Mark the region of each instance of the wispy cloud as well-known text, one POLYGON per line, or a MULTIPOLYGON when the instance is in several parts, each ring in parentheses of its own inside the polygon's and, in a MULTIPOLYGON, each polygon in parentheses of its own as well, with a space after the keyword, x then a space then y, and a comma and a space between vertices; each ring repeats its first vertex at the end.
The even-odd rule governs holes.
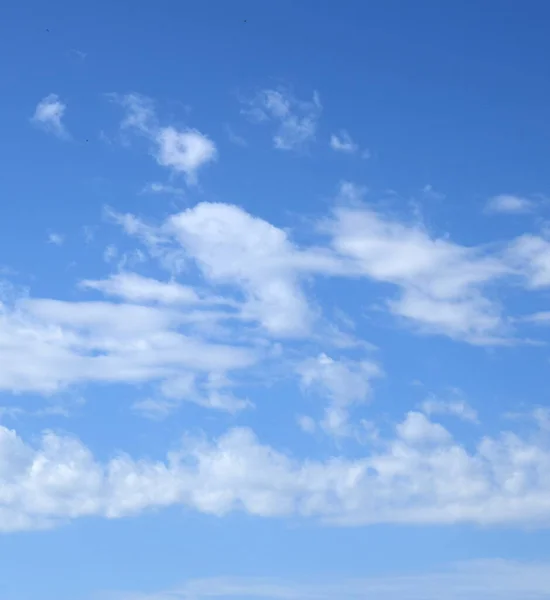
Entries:
POLYGON ((296 99, 291 92, 283 88, 277 89, 268 89, 260 91, 253 100, 248 102, 241 112, 257 122, 273 122, 277 124, 277 128, 273 138, 273 146, 280 150, 296 150, 302 148, 315 139, 319 120, 322 110, 319 95, 315 92, 311 101, 305 101, 296 99))
POLYGON ((492 197, 485 206, 485 211, 488 213, 515 214, 528 213, 533 211, 535 207, 535 203, 526 197, 508 194, 503 194, 492 197))
POLYGON ((185 190, 183 188, 174 186, 167 184, 157 182, 153 182, 148 184, 142 189, 142 193, 159 194, 167 194, 176 196, 180 196, 185 194, 185 190))
POLYGON ((230 126, 226 126, 226 131, 229 141, 234 144, 241 147, 247 147, 248 143, 245 138, 235 132, 230 126))
POLYGON ((452 564, 440 569, 413 574, 394 573, 385 577, 344 578, 336 579, 321 575, 315 581, 275 579, 271 578, 216 578, 191 580, 177 588, 150 594, 141 593, 109 594, 98 600, 204 600, 215 598, 222 600, 240 600, 246 598, 261 600, 339 600, 343 598, 353 600, 546 600, 550 595, 550 565, 543 562, 520 562, 496 559, 471 561, 452 564))
POLYGON ((456 417, 463 420, 475 423, 479 423, 477 411, 474 409, 463 400, 458 399, 450 400, 442 400, 434 397, 430 397, 421 404, 421 408, 428 416, 437 415, 448 415, 456 417))
POLYGON ((152 152, 158 164, 169 168, 176 173, 180 173, 184 175, 188 184, 192 185, 197 183, 198 173, 205 166, 217 159, 218 152, 215 144, 208 136, 193 128, 178 128, 172 125, 161 126, 158 121, 153 102, 148 98, 137 94, 130 94, 123 96, 111 96, 127 110, 121 125, 123 130, 135 131, 149 139, 153 145, 152 152))
POLYGON ((353 141, 351 137, 347 131, 342 130, 337 134, 332 134, 330 140, 330 145, 333 150, 340 152, 351 154, 356 153, 359 149, 359 145, 353 141))
POLYGON ((63 119, 66 109, 66 105, 59 98, 56 94, 50 94, 41 100, 36 107, 35 112, 31 120, 33 124, 47 132, 51 133, 62 139, 68 139, 70 136, 63 123, 63 119))
POLYGON ((65 239, 63 235, 56 233, 53 232, 48 235, 48 243, 55 245, 60 246, 63 244, 65 239))

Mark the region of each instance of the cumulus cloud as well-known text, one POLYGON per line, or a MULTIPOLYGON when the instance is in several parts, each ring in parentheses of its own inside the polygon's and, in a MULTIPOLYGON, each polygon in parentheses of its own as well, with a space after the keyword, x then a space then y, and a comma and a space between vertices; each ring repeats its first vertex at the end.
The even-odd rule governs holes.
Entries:
POLYGON ((322 110, 319 95, 315 92, 311 101, 305 101, 295 98, 292 93, 283 88, 262 90, 241 112, 258 122, 273 122, 277 124, 277 128, 273 138, 274 147, 280 150, 296 150, 302 148, 308 143, 315 139, 319 120, 322 110))
POLYGON ((58 95, 54 94, 50 94, 39 102, 31 119, 31 122, 45 131, 53 134, 60 138, 67 139, 70 137, 63 123, 63 119, 66 109, 66 104, 61 101, 58 95))
POLYGON ((338 152, 353 154, 359 150, 358 144, 354 142, 348 132, 342 129, 338 134, 332 134, 330 140, 330 145, 332 149, 338 152))
POLYGON ((176 173, 180 173, 184 175, 188 184, 192 185, 197 183, 198 173, 204 166, 216 160, 218 155, 216 145, 208 136, 193 128, 187 128, 179 129, 173 126, 161 126, 158 121, 154 105, 150 99, 137 94, 130 94, 121 97, 117 96, 113 97, 127 110, 121 125, 122 129, 137 132, 150 140, 152 144, 152 152, 158 164, 169 168, 176 173))
POLYGON ((379 523, 474 523, 486 525, 548 523, 550 515, 550 448, 541 431, 529 438, 506 432, 495 438, 485 435, 471 452, 459 444, 443 426, 416 412, 411 412, 396 426, 394 436, 378 442, 377 448, 363 457, 353 459, 331 458, 326 461, 310 459, 299 460, 261 443, 248 428, 234 428, 215 440, 186 438, 180 448, 169 453, 164 461, 134 459, 122 453, 103 463, 95 459, 89 449, 76 439, 47 432, 39 443, 31 445, 10 429, 0 426, 0 529, 4 531, 50 527, 70 519, 93 515, 115 518, 137 514, 148 509, 180 504, 207 514, 223 515, 236 510, 267 518, 293 515, 339 525, 353 525, 379 523))
POLYGON ((518 214, 531 212, 534 208, 534 204, 533 201, 521 196, 506 194, 502 194, 493 197, 488 201, 485 208, 486 212, 491 213, 514 214, 518 214))

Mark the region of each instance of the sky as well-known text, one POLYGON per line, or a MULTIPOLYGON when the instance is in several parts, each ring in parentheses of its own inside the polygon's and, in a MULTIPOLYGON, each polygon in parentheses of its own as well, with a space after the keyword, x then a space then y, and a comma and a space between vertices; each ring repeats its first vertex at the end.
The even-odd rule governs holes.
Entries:
POLYGON ((5 600, 539 600, 550 598, 550 402, 548 397, 550 302, 550 95, 548 23, 550 8, 546 2, 349 1, 340 3, 231 1, 48 3, 26 0, 5 6, 0 24, 1 127, 0 284, 0 599, 5 600))

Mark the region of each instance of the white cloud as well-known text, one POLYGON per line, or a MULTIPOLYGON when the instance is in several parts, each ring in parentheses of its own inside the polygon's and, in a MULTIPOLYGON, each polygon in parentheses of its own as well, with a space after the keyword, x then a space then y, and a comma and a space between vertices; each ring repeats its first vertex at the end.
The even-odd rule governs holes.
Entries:
POLYGON ((528 286, 533 289, 548 287, 550 284, 550 242, 546 239, 542 237, 530 234, 525 234, 514 240, 508 247, 508 259, 516 266, 518 274, 524 278, 528 286))
POLYGON ((153 182, 143 187, 142 193, 161 194, 168 194, 178 196, 182 195, 186 192, 182 188, 161 183, 157 182, 153 182))
POLYGON ((456 417, 463 420, 478 423, 478 416, 477 411, 470 406, 463 400, 441 400, 434 398, 429 398, 422 403, 421 408, 428 416, 435 415, 448 415, 456 417))
POLYGON ((123 272, 111 276, 105 280, 85 280, 81 282, 82 287, 97 290, 107 295, 120 297, 127 301, 140 303, 157 302, 163 304, 194 304, 200 302, 200 297, 192 287, 182 285, 174 281, 162 282, 151 278, 147 278, 131 272, 123 272))
POLYGON ((58 233, 50 233, 48 236, 48 243, 55 245, 60 246, 64 243, 64 236, 58 233))
POLYGON ((317 357, 305 360, 297 366, 297 370, 304 388, 315 392, 329 400, 329 404, 325 410, 325 415, 320 425, 326 432, 336 436, 346 436, 353 434, 353 429, 349 422, 349 409, 352 404, 366 402, 371 392, 371 380, 381 375, 381 368, 372 361, 334 360, 325 354, 321 354, 317 357))
POLYGON ((534 208, 534 202, 524 197, 507 194, 502 194, 493 197, 488 201, 485 208, 486 212, 492 213, 513 214, 517 214, 531 212, 534 208))
MULTIPOLYGON (((258 350, 249 347, 236 345, 232 346, 208 341, 205 336, 193 331, 193 325, 209 318, 215 321, 228 317, 225 313, 202 311, 197 315, 191 312, 180 312, 174 308, 145 306, 104 302, 69 302, 47 299, 21 298, 12 306, 0 303, 0 335, 2 342, 0 349, 0 390, 14 392, 54 393, 76 384, 97 382, 133 384, 147 382, 160 384, 176 377, 184 369, 205 376, 209 373, 221 373, 249 366, 258 359, 258 350)), ((122 292, 137 297, 171 302, 175 299, 174 291, 168 292, 159 281, 159 287, 150 286, 140 289, 128 287, 122 292)))
POLYGON ((64 139, 68 139, 69 135, 63 123, 63 118, 66 110, 66 106, 59 98, 56 94, 50 94, 44 98, 39 102, 31 119, 32 123, 46 131, 64 139))
POLYGON ((335 259, 326 253, 314 249, 302 251, 291 242, 285 232, 233 205, 208 203, 201 203, 192 208, 173 216, 165 225, 164 231, 172 233, 187 252, 197 263, 207 280, 216 283, 236 285, 242 289, 246 300, 243 310, 243 316, 260 322, 265 329, 274 335, 285 336, 301 336, 308 332, 315 317, 300 285, 300 275, 316 270, 322 271, 335 268, 335 259))
POLYGON ((510 321, 504 318, 499 304, 487 296, 486 288, 497 281, 518 273, 510 258, 511 251, 502 256, 488 249, 462 246, 444 237, 434 237, 422 225, 391 218, 362 203, 361 191, 351 184, 342 184, 338 205, 331 218, 323 221, 318 229, 330 238, 330 247, 313 246, 301 248, 292 242, 288 233, 234 205, 204 202, 171 217, 160 226, 148 226, 132 215, 118 215, 114 218, 132 235, 139 237, 156 257, 167 262, 193 259, 210 284, 230 285, 242 291, 245 301, 242 316, 259 323, 273 335, 298 337, 311 334, 313 323, 319 322, 320 312, 304 294, 303 279, 316 275, 346 277, 367 277, 377 282, 393 284, 398 293, 386 299, 386 306, 394 315, 414 325, 423 333, 441 334, 475 344, 501 344, 510 342, 510 321))
POLYGON ((179 587, 162 592, 143 594, 135 592, 109 594, 106 600, 205 600, 215 598, 222 600, 241 600, 246 597, 262 600, 365 600, 546 600, 550 595, 550 565, 544 562, 519 562, 499 559, 457 562, 440 569, 412 574, 392 573, 385 576, 375 576, 356 578, 332 578, 321 574, 313 580, 291 580, 268 578, 217 578, 189 580, 179 587))
POLYGON ((301 430, 307 433, 313 433, 317 430, 317 425, 315 421, 312 417, 305 415, 299 415, 297 418, 297 423, 301 430))
POLYGON ((126 110, 126 115, 121 125, 123 130, 132 130, 139 133, 149 139, 153 144, 152 152, 158 164, 169 168, 176 172, 184 175, 189 185, 196 184, 198 173, 205 165, 216 160, 218 154, 216 146, 210 138, 196 129, 188 128, 179 129, 173 126, 160 126, 155 111, 153 102, 149 99, 137 94, 129 94, 122 97, 114 97, 126 110))
POLYGON ((331 458, 326 461, 307 459, 299 460, 261 443, 251 431, 245 428, 232 429, 214 441, 187 437, 181 448, 169 453, 165 461, 136 460, 122 453, 104 463, 99 462, 83 444, 75 439, 47 432, 37 445, 30 445, 11 430, 0 426, 0 530, 7 531, 53 526, 68 519, 96 515, 112 518, 134 515, 148 509, 180 504, 204 513, 218 515, 239 511, 262 517, 300 516, 339 525, 354 525, 378 523, 421 523, 425 524, 474 523, 486 525, 547 523, 550 516, 550 450, 544 429, 522 438, 506 431, 497 437, 484 436, 472 452, 457 443, 441 425, 430 421, 423 414, 411 412, 396 428, 396 436, 382 440, 364 457, 355 459, 331 458))
POLYGON ((159 130, 156 135, 156 141, 158 145, 157 161, 160 165, 169 167, 186 175, 188 183, 196 183, 198 169, 217 158, 217 150, 215 144, 207 137, 197 130, 191 129, 179 131, 172 127, 166 127, 159 130))
POLYGON ((330 140, 330 145, 333 150, 340 152, 352 154, 358 151, 359 147, 352 139, 348 132, 342 129, 338 134, 332 134, 330 140))
POLYGON ((449 441, 451 437, 449 433, 444 427, 439 424, 431 422, 428 418, 421 413, 417 412, 409 412, 405 420, 397 426, 397 433, 399 438, 412 445, 428 443, 439 443, 443 444, 449 441))
POLYGON ((258 122, 267 121, 274 121, 279 125, 273 138, 274 147, 281 150, 294 150, 299 149, 315 139, 318 122, 322 110, 319 95, 315 92, 311 101, 298 100, 287 90, 282 88, 275 90, 271 89, 261 90, 256 97, 242 112, 258 122))
POLYGON ((374 280, 397 285, 401 292, 397 298, 388 301, 388 307, 395 314, 411 321, 427 332, 442 333, 454 338, 480 344, 500 342, 505 330, 499 306, 484 296, 482 290, 484 285, 511 273, 511 268, 497 257, 489 255, 482 249, 464 247, 443 238, 433 238, 425 228, 415 223, 408 224, 382 215, 365 205, 361 205, 361 190, 346 182, 341 188, 340 197, 341 206, 335 209, 333 221, 324 224, 324 230, 331 234, 333 248, 340 254, 349 258, 355 271, 374 280))

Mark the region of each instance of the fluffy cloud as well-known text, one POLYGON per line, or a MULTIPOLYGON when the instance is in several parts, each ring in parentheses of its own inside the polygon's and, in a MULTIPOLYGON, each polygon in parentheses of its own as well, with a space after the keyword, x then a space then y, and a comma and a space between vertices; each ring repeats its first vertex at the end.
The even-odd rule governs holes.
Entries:
POLYGON ((186 175, 189 183, 196 183, 198 169, 203 165, 216 159, 217 153, 215 144, 208 138, 197 130, 190 130, 179 131, 172 127, 165 127, 158 131, 155 138, 158 145, 157 161, 160 165, 169 167, 186 175))
POLYGON ((60 138, 67 139, 69 135, 63 123, 63 119, 66 109, 66 104, 63 103, 56 94, 51 94, 43 98, 38 104, 30 121, 35 125, 50 133, 55 135, 60 138))
POLYGON ((287 90, 281 88, 276 90, 268 89, 260 91, 253 101, 249 103, 242 112, 257 122, 274 121, 278 126, 273 138, 274 147, 281 150, 297 150, 315 139, 318 121, 320 117, 322 109, 319 95, 315 92, 311 101, 298 100, 287 90))
POLYGON ((506 432, 497 438, 483 437, 472 453, 457 443, 442 425, 429 421, 422 413, 410 412, 396 427, 394 436, 382 441, 365 457, 356 459, 332 458, 326 461, 299 460, 261 443, 250 430, 243 428, 232 429, 214 441, 186 438, 179 449, 168 454, 164 462, 137 459, 121 454, 101 464, 79 440, 46 432, 38 445, 29 445, 12 430, 0 426, 0 529, 5 531, 46 527, 81 516, 97 515, 113 518, 136 514, 151 508, 181 504, 204 513, 219 515, 238 510, 262 517, 298 516, 317 519, 334 524, 405 523, 452 523, 465 522, 492 525, 506 523, 546 523, 550 515, 550 451, 545 431, 541 430, 528 439, 506 432))
POLYGON ((137 94, 129 94, 122 97, 115 96, 116 100, 126 109, 126 115, 122 123, 122 129, 135 131, 149 139, 153 145, 152 151, 157 163, 185 176, 188 184, 196 184, 199 170, 209 163, 215 161, 217 157, 217 147, 209 137, 195 129, 190 128, 178 129, 172 126, 160 126, 151 100, 137 94))
POLYGON ((492 213, 517 214, 531 212, 534 207, 534 203, 530 200, 524 197, 506 194, 503 194, 492 197, 488 202, 485 208, 486 212, 492 213))

